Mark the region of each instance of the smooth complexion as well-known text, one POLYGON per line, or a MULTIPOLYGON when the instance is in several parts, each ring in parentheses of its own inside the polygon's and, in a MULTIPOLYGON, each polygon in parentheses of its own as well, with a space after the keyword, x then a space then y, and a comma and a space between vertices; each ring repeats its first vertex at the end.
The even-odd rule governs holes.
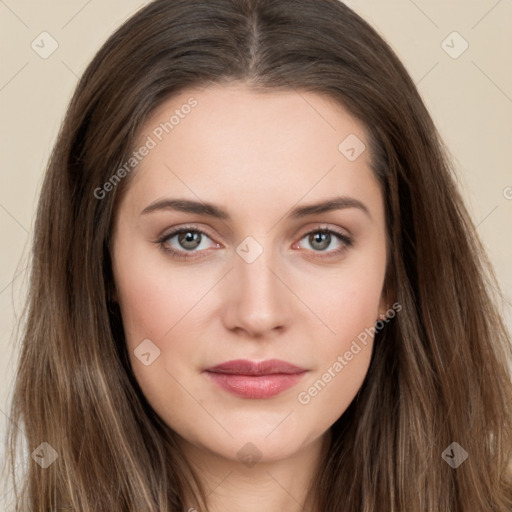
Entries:
POLYGON ((343 414, 357 393, 368 371, 373 343, 369 343, 307 406, 299 403, 297 396, 319 379, 362 331, 374 325, 389 303, 383 295, 386 261, 385 217, 382 194, 371 169, 368 148, 352 163, 338 150, 339 144, 353 133, 369 148, 364 127, 335 101, 313 93, 286 91, 257 93, 241 82, 201 89, 188 89, 164 103, 150 116, 139 135, 139 142, 193 95, 199 105, 143 159, 118 208, 113 231, 113 269, 131 363, 139 385, 156 413, 180 436, 184 452, 204 480, 213 511, 299 511, 316 465, 322 460, 331 425, 343 414), (269 398, 240 397, 218 386, 203 370, 237 358, 257 362, 276 358, 307 370, 295 385, 269 398), (168 201, 180 199, 215 205, 223 216, 174 210, 168 201), (159 357, 146 367, 133 352, 147 338, 161 351, 159 357), (351 198, 338 209, 293 215, 294 210, 339 198, 351 198), (259 245, 264 251, 250 264, 236 250, 242 246, 254 255, 259 245), (239 459, 252 453, 256 446, 255 458, 262 458, 250 467, 239 459), (177 228, 186 230, 182 236, 172 234, 177 228))

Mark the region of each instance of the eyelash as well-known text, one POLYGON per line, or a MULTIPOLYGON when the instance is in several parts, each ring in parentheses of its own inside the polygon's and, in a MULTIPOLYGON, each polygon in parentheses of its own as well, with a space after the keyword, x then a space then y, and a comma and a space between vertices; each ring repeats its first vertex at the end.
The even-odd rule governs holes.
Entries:
MULTIPOLYGON (((169 233, 157 240, 156 242, 164 253, 169 254, 175 259, 182 260, 196 259, 198 257, 193 254, 198 251, 192 251, 188 253, 185 251, 179 251, 171 249, 164 244, 177 235, 190 232, 201 234, 211 239, 211 237, 207 233, 196 226, 191 226, 180 228, 169 233)), ((342 244, 342 246, 336 250, 327 252, 327 255, 321 255, 322 251, 312 251, 319 253, 315 258, 330 258, 340 255, 353 245, 353 241, 350 237, 330 228, 316 228, 303 234, 299 241, 312 234, 319 233, 334 235, 342 244)))

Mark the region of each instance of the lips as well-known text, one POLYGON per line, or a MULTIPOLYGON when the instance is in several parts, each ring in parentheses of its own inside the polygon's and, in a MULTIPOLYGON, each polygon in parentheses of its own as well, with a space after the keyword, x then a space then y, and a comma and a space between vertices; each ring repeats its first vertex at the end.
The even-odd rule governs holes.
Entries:
POLYGON ((206 371, 216 373, 233 374, 253 376, 263 375, 284 374, 295 374, 304 372, 306 370, 289 363, 276 359, 259 362, 254 362, 247 360, 232 360, 206 369, 206 371))
POLYGON ((246 360, 233 360, 206 369, 205 372, 207 376, 224 390, 243 398, 260 399, 273 397, 295 385, 308 370, 280 360, 274 359, 260 362, 254 362, 246 360))

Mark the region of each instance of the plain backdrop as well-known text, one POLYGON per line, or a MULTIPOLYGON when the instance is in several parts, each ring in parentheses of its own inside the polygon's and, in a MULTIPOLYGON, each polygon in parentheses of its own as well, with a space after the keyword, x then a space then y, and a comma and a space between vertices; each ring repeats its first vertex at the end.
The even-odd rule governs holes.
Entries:
MULTIPOLYGON (((375 27, 394 49, 410 73, 453 157, 461 190, 493 265, 505 298, 504 315, 510 329, 512 325, 512 171, 511 163, 512 131, 512 0, 353 0, 346 2, 375 27)), ((120 24, 148 2, 137 0, 0 0, 0 108, 2 113, 0 130, 0 225, 2 249, 0 255, 0 434, 3 438, 8 417, 8 403, 13 384, 19 339, 15 329, 22 307, 28 278, 27 268, 37 198, 46 164, 69 100, 79 77, 104 41, 120 24)), ((0 453, 3 459, 3 442, 0 453)))

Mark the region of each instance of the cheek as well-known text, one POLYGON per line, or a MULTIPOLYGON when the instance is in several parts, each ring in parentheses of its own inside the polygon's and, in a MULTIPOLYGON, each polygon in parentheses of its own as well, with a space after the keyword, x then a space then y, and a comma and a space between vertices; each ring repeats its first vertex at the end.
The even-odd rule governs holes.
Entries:
POLYGON ((134 272, 125 277, 118 288, 119 299, 123 316, 123 322, 128 344, 132 349, 145 338, 156 340, 160 338, 164 332, 172 328, 175 312, 180 309, 180 302, 177 296, 169 286, 163 286, 161 276, 154 275, 155 271, 145 270, 143 275, 138 274, 136 268, 134 272))
POLYGON ((148 255, 147 250, 135 248, 124 256, 120 246, 120 254, 115 271, 116 285, 128 344, 133 346, 146 338, 152 339, 156 342, 170 334, 176 324, 184 319, 193 306, 199 302, 208 289, 209 283, 205 282, 204 276, 200 279, 197 273, 187 272, 170 266, 161 255, 148 255))
POLYGON ((313 373, 298 389, 296 398, 300 413, 317 418, 314 424, 314 433, 319 435, 339 418, 346 410, 358 392, 367 374, 371 359, 383 274, 376 270, 365 273, 352 272, 347 275, 341 275, 330 280, 327 293, 315 295, 322 320, 329 329, 323 329, 324 334, 316 337, 315 348, 316 365, 313 373))
POLYGON ((385 252, 376 246, 374 251, 368 251, 368 256, 355 261, 353 265, 342 266, 327 279, 320 279, 320 275, 316 281, 322 287, 303 287, 301 294, 324 324, 323 333, 315 344, 315 352, 317 364, 315 371, 303 384, 298 391, 297 400, 303 410, 319 419, 318 429, 326 428, 342 415, 358 392, 366 376, 371 359, 375 329, 385 274, 385 252))
POLYGON ((190 281, 190 274, 177 271, 170 272, 166 265, 147 264, 148 256, 139 258, 134 250, 127 258, 120 258, 116 278, 117 289, 122 315, 128 353, 134 375, 145 397, 158 414, 173 428, 187 431, 189 416, 199 416, 204 412, 190 400, 179 383, 186 383, 186 389, 195 396, 199 394, 190 378, 192 369, 199 365, 197 359, 199 352, 192 342, 194 337, 194 306, 206 292, 207 283, 195 283, 190 281), (182 414, 176 415, 175 410, 180 410, 182 414))
POLYGON ((212 295, 207 294, 219 279, 211 273, 187 270, 176 265, 172 267, 163 255, 149 254, 147 248, 132 246, 130 251, 123 252, 122 244, 120 244, 114 273, 125 333, 127 348, 134 373, 144 393, 150 402, 160 395, 165 396, 165 400, 170 406, 182 393, 178 382, 190 382, 190 378, 201 365, 202 353, 195 340, 203 339, 199 317, 206 314, 204 310, 208 305, 212 295), (139 358, 141 354, 151 354, 146 360, 139 358))
POLYGON ((349 260, 335 269, 328 272, 323 269, 316 269, 314 273, 297 280, 298 288, 298 294, 328 329, 323 337, 329 339, 329 330, 332 342, 327 345, 336 345, 341 349, 347 341, 356 336, 366 328, 374 325, 377 320, 381 300, 385 274, 385 253, 378 245, 374 251, 368 251, 365 257, 349 260))
POLYGON ((359 391, 367 373, 371 358, 371 340, 365 345, 357 341, 349 343, 340 350, 330 354, 322 368, 303 384, 297 394, 298 414, 306 418, 315 418, 312 428, 313 436, 320 435, 342 416, 359 391))

